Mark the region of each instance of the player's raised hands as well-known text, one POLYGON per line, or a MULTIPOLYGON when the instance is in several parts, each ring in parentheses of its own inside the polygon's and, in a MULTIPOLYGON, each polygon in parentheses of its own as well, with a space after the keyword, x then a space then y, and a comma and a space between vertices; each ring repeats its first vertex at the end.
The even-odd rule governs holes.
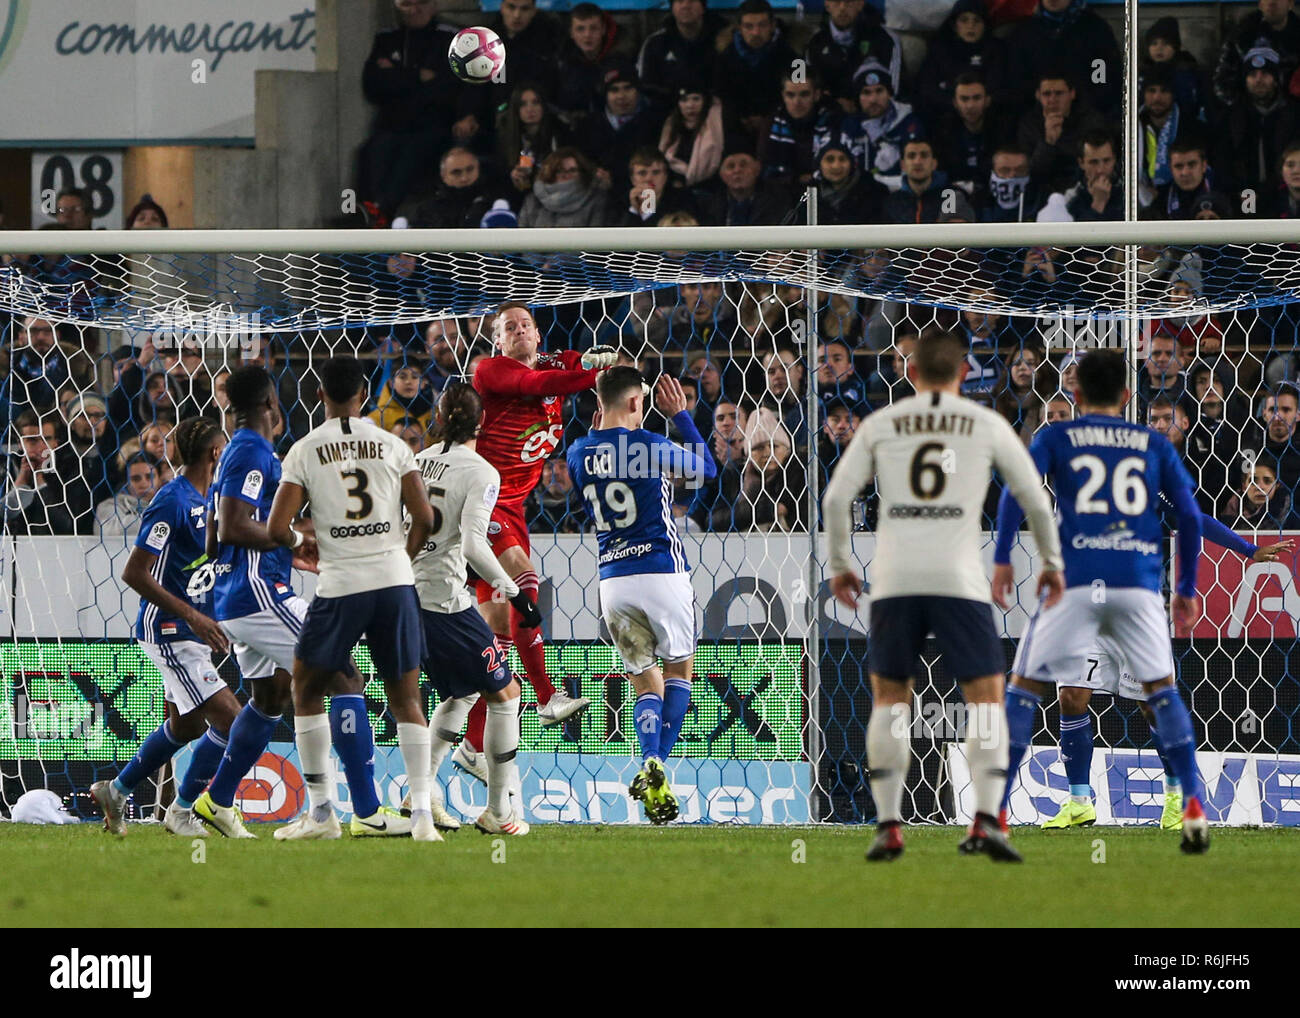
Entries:
POLYGON ((862 579, 856 572, 845 572, 833 576, 830 581, 830 589, 835 598, 848 607, 856 610, 863 587, 862 579))
POLYGON ((1037 587, 1037 595, 1043 601, 1043 606, 1049 608, 1055 606, 1061 599, 1065 590, 1065 583, 1063 574, 1060 570, 1052 569, 1044 569, 1040 574, 1037 587))
POLYGON ((991 584, 991 594, 994 602, 1002 611, 1009 611, 1011 606, 1015 586, 1014 581, 1014 572, 1011 564, 995 564, 991 584))
POLYGON ((1271 545, 1259 547, 1252 556, 1252 562, 1276 562, 1282 554, 1293 552, 1295 545, 1295 539, 1285 539, 1271 545))
POLYGON ((616 348, 606 345, 598 345, 592 347, 581 356, 581 366, 588 370, 601 370, 611 367, 617 362, 618 352, 616 348))
POLYGON ((687 410, 687 402, 684 390, 679 381, 670 375, 662 374, 656 384, 656 403, 659 410, 666 417, 670 419, 678 413, 687 410))

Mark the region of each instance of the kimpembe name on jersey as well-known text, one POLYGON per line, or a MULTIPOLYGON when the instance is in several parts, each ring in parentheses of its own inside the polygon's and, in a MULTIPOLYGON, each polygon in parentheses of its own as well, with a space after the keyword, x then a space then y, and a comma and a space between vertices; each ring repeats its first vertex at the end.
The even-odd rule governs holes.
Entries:
POLYGON ((359 439, 348 440, 323 443, 317 447, 316 452, 321 465, 352 461, 360 459, 384 460, 384 446, 378 441, 359 439))
POLYGON ((634 438, 631 433, 623 432, 588 449, 583 456, 583 466, 588 476, 594 478, 617 478, 623 480, 636 480, 656 478, 664 475, 683 478, 687 488, 701 487, 708 477, 694 457, 682 457, 680 448, 670 443, 649 443, 634 438))

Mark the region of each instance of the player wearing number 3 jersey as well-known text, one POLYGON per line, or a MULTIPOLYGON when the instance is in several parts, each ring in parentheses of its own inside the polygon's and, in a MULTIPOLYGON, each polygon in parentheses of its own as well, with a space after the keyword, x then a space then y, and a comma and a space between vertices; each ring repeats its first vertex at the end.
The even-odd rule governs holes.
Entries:
MULTIPOLYGON (((563 433, 562 413, 564 397, 592 388, 598 370, 612 365, 616 354, 608 348, 594 348, 584 354, 573 350, 539 354, 540 336, 531 312, 523 304, 507 303, 500 308, 492 330, 499 355, 479 363, 472 384, 481 397, 485 416, 476 451, 500 473, 500 493, 488 527, 488 540, 504 571, 535 601, 540 581, 533 562, 523 505, 539 481, 545 461, 558 449, 563 433)), ((537 696, 542 726, 555 725, 587 708, 587 698, 572 698, 554 687, 547 676, 541 630, 526 623, 489 582, 480 577, 476 586, 480 608, 506 653, 514 645, 537 696)), ((482 700, 471 711, 466 736, 452 762, 485 782, 488 774, 479 759, 487 706, 482 700)))

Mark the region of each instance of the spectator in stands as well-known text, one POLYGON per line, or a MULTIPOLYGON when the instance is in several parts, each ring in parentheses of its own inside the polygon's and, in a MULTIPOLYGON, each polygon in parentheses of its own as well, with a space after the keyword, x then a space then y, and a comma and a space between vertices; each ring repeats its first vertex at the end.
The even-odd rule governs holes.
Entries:
MULTIPOLYGON (((495 110, 511 101, 522 83, 533 83, 543 95, 554 95, 556 84, 556 56, 560 52, 563 36, 560 24, 551 13, 538 11, 536 0, 501 0, 498 16, 486 26, 497 33, 506 47, 508 60, 506 81, 491 84, 491 108, 495 110)), ((535 152, 536 161, 540 162, 548 152, 535 152)), ((506 167, 513 166, 514 162, 506 161, 506 167)))
MULTIPOLYGON (((658 144, 676 181, 688 187, 700 186, 714 177, 721 163, 724 146, 723 110, 721 104, 704 84, 687 82, 678 92, 674 107, 665 120, 660 132, 658 144)), ((687 3, 699 4, 699 0, 678 0, 677 6, 687 3)))
POLYGON ((1147 403, 1147 422, 1148 426, 1168 439, 1186 463, 1186 439, 1192 425, 1186 406, 1180 400, 1164 395, 1157 395, 1147 403))
MULTIPOLYGON (((1177 342, 1181 359, 1184 363, 1198 357, 1217 357, 1222 349, 1222 330, 1208 313, 1198 313, 1186 315, 1167 315, 1151 321, 1150 331, 1152 335, 1170 336, 1177 342)), ((1176 304, 1190 304, 1202 295, 1202 275, 1193 264, 1182 263, 1174 270, 1170 278, 1170 298, 1176 304)))
POLYGON ((63 484, 58 475, 56 453, 61 443, 61 422, 49 415, 42 421, 29 409, 17 416, 14 425, 20 451, 9 458, 4 478, 3 509, 3 533, 17 536, 72 535, 75 531, 74 521, 68 506, 63 484))
POLYGON ((1027 222, 1035 220, 1046 199, 1039 186, 1032 178, 1028 154, 1015 143, 999 145, 993 152, 990 173, 987 180, 987 195, 980 212, 980 220, 984 222, 1027 222))
POLYGON ((589 116, 597 114, 604 106, 602 84, 605 71, 605 62, 613 57, 618 39, 618 27, 611 15, 603 11, 595 3, 583 2, 574 6, 569 15, 568 37, 561 46, 556 71, 557 84, 554 101, 563 119, 574 129, 589 116))
POLYGON ((614 207, 614 196, 627 194, 627 205, 621 213, 612 213, 614 220, 612 225, 653 227, 658 225, 664 216, 680 212, 693 214, 694 206, 688 191, 670 185, 667 162, 659 151, 650 145, 635 149, 628 161, 628 186, 612 192, 610 206, 614 207))
POLYGON ((170 420, 174 426, 176 419, 176 402, 171 382, 167 374, 162 371, 154 371, 147 376, 143 390, 136 401, 135 419, 140 422, 141 431, 150 424, 163 420, 170 420))
POLYGON ((1138 116, 1142 139, 1142 149, 1139 168, 1139 203, 1144 209, 1152 204, 1158 190, 1170 184, 1173 178, 1170 165, 1170 148, 1179 137, 1179 132, 1184 116, 1175 102, 1172 68, 1166 64, 1154 64, 1145 69, 1142 79, 1142 103, 1139 109, 1138 116))
POLYGON ((213 376, 213 385, 212 389, 213 399, 213 406, 209 410, 214 409, 219 415, 223 415, 229 409, 230 405, 226 384, 230 374, 230 368, 222 366, 213 376))
POLYGON ((174 440, 170 437, 175 427, 175 420, 170 416, 161 416, 158 420, 146 425, 139 434, 139 451, 148 456, 154 464, 165 461, 174 464, 174 440))
POLYGON ((1124 195, 1113 138, 1104 131, 1086 133, 1079 141, 1077 180, 1071 188, 1050 195, 1037 217, 1040 222, 1075 221, 1079 222, 1122 221, 1124 217, 1124 195))
POLYGON ((804 368, 797 353, 787 347, 770 351, 763 357, 762 363, 766 378, 766 389, 759 406, 773 410, 797 448, 806 447, 808 437, 806 402, 804 395, 804 368))
POLYGON ((1097 126, 1097 119, 1084 102, 1080 100, 1072 83, 1058 72, 1048 71, 1039 77, 1035 94, 1036 105, 1021 117, 1017 137, 1018 145, 1030 154, 1030 173, 1041 188, 1052 190, 1064 190, 1075 178, 1075 163, 1083 135, 1097 126))
POLYGON ((418 418, 408 416, 400 419, 390 427, 389 431, 404 441, 411 450, 413 454, 417 454, 424 450, 427 429, 423 421, 418 418))
POLYGON ((1295 436, 1297 420, 1298 396, 1294 386, 1285 384, 1277 389, 1266 393, 1260 404, 1259 422, 1262 426, 1262 434, 1251 443, 1257 450, 1257 461, 1273 468, 1279 482, 1289 494, 1294 495, 1300 485, 1300 449, 1297 445, 1295 436))
POLYGON ((895 101, 888 70, 875 59, 868 59, 855 72, 853 80, 858 89, 858 111, 845 115, 840 122, 839 135, 863 171, 891 190, 896 190, 902 185, 901 154, 907 141, 926 137, 925 127, 908 104, 895 101))
POLYGON ((714 91, 722 102, 729 129, 744 133, 747 150, 753 154, 772 111, 780 104, 782 75, 794 62, 796 55, 787 40, 788 29, 774 14, 769 0, 744 0, 737 9, 738 21, 730 42, 718 55, 714 91))
POLYGON ((1300 521, 1294 514, 1294 492, 1280 483, 1276 468, 1266 460, 1262 459, 1247 465, 1239 488, 1225 500, 1218 518, 1233 530, 1260 531, 1274 531, 1293 530, 1300 526, 1300 521))
MULTIPOLYGON (((501 166, 507 170, 515 195, 513 206, 518 207, 532 188, 538 167, 556 150, 567 143, 568 130, 545 105, 545 93, 534 82, 517 85, 497 119, 497 154, 501 166)), ((534 0, 507 0, 508 3, 529 3, 535 11, 534 0)))
POLYGON ((852 439, 861 420, 861 404, 848 401, 839 396, 833 396, 822 403, 824 419, 817 436, 816 451, 819 468, 818 484, 823 488, 832 476, 835 469, 852 439))
POLYGON ((97 530, 103 538, 121 536, 132 538, 138 532, 141 517, 159 488, 157 473, 153 462, 146 454, 138 454, 126 464, 127 480, 117 495, 100 503, 96 508, 95 517, 97 530))
POLYGON ((147 418, 141 416, 139 402, 145 394, 145 380, 152 372, 157 353, 151 339, 147 337, 138 352, 131 346, 124 346, 114 351, 115 372, 117 376, 116 385, 109 395, 109 428, 119 437, 119 442, 137 433, 147 420, 152 420, 153 416, 151 409, 147 418))
POLYGON ((141 198, 137 204, 128 212, 124 220, 124 229, 130 230, 137 229, 169 229, 169 222, 165 210, 154 200, 150 194, 146 193, 141 198))
POLYGON ((645 97, 641 94, 639 81, 632 63, 621 58, 609 64, 602 79, 603 111, 597 115, 587 118, 577 130, 575 146, 596 161, 609 175, 611 192, 616 196, 627 193, 630 182, 627 171, 629 158, 639 149, 657 144, 659 122, 645 97))
POLYGON ((1067 395, 1063 392, 1058 392, 1046 401, 1045 408, 1043 426, 1073 419, 1075 409, 1072 397, 1067 395))
POLYGON ((201 415, 212 401, 212 380, 204 359, 202 347, 195 338, 183 338, 177 343, 173 343, 162 352, 162 359, 171 397, 174 401, 174 412, 178 420, 201 415))
POLYGON ((1214 91, 1220 102, 1228 106, 1238 106, 1244 98, 1242 82, 1248 83, 1248 68, 1250 53, 1262 47, 1276 55, 1281 92, 1298 95, 1293 76, 1300 63, 1300 20, 1294 12, 1294 0, 1259 0, 1258 9, 1244 14, 1233 29, 1226 32, 1214 74, 1214 91))
POLYGON ((704 0, 670 0, 670 14, 664 18, 661 29, 648 35, 641 47, 637 67, 645 92, 660 119, 667 115, 683 88, 700 88, 700 79, 711 84, 716 74, 717 42, 726 25, 720 16, 707 10, 704 0))
POLYGON ((906 143, 903 149, 903 181, 900 189, 884 197, 882 212, 884 221, 890 223, 935 223, 943 210, 944 197, 950 190, 946 176, 938 169, 931 142, 924 139, 916 139, 906 143))
POLYGON ((1239 466, 1239 454, 1242 447, 1242 434, 1239 424, 1228 420, 1226 390, 1223 382, 1206 364, 1198 364, 1189 370, 1189 400, 1184 401, 1194 413, 1185 444, 1187 464, 1197 482, 1197 497, 1203 511, 1213 514, 1222 493, 1237 485, 1239 466))
POLYGON ((839 399, 858 412, 867 403, 868 387, 854 366, 851 347, 842 340, 831 339, 819 344, 818 389, 819 396, 824 402, 833 399, 839 399))
POLYGON ((1044 420, 1046 409, 1046 398, 1041 390, 1039 382, 1045 356, 1041 349, 1025 347, 1007 355, 1004 362, 1006 382, 997 392, 994 408, 1006 418, 1027 445, 1044 420))
POLYGON ((1168 152, 1170 180, 1156 191, 1148 213, 1152 218, 1174 220, 1193 218, 1199 206, 1199 199, 1208 195, 1215 189, 1207 159, 1205 146, 1198 134, 1183 137, 1170 144, 1168 152))
MULTIPOLYGON (((773 116, 766 135, 760 142, 759 159, 763 166, 763 177, 799 186, 809 183, 816 168, 814 153, 838 133, 840 116, 839 107, 825 98, 811 72, 805 77, 788 70, 783 75, 781 87, 781 105, 773 116)), ((844 3, 848 0, 830 0, 834 3, 844 3)))
POLYGON ((954 106, 955 92, 959 79, 965 75, 975 74, 985 86, 989 101, 998 105, 1019 103, 1021 97, 1012 90, 1009 78, 1009 59, 1005 42, 992 34, 989 28, 984 0, 957 0, 930 42, 917 78, 917 108, 927 123, 933 125, 954 106))
POLYGON ((450 70, 447 54, 455 29, 435 21, 436 6, 433 0, 401 0, 396 5, 400 27, 376 34, 361 79, 366 100, 377 108, 372 131, 360 153, 359 191, 363 199, 372 201, 383 218, 388 220, 450 142, 466 142, 482 128, 473 113, 477 100, 469 86, 462 85, 450 70))
MULTIPOLYGON (((121 482, 116 463, 117 439, 108 426, 107 402, 103 396, 94 392, 78 393, 66 407, 65 418, 69 440, 58 452, 75 461, 76 469, 91 497, 89 508, 111 495, 121 482)), ((59 475, 66 478, 73 475, 60 464, 59 475)))
POLYGON ((888 69, 893 91, 897 95, 901 85, 901 44, 897 36, 883 25, 883 13, 874 6, 866 6, 863 0, 825 0, 827 18, 822 26, 810 39, 805 52, 810 80, 815 77, 827 97, 837 102, 844 112, 853 112, 856 107, 856 96, 853 80, 854 73, 864 60, 872 58, 888 69))
POLYGON ((862 171, 853 151, 843 143, 833 140, 826 143, 817 154, 818 169, 814 179, 818 192, 818 225, 861 224, 882 222, 882 203, 888 192, 884 186, 862 171))
POLYGON ((1078 363, 1081 358, 1080 354, 1069 352, 1062 358, 1057 368, 1060 381, 1060 389, 1072 402, 1078 387, 1078 363))
POLYGON ((1182 373, 1182 362, 1177 343, 1174 338, 1166 335, 1152 335, 1149 352, 1138 381, 1138 395, 1143 406, 1162 395, 1175 402, 1181 398, 1184 390, 1184 379, 1182 373))
POLYGON ((1044 72, 1053 72, 1079 84, 1086 96, 1087 105, 1107 116, 1117 116, 1120 110, 1125 65, 1114 35, 1106 22, 1088 7, 1086 0, 1041 0, 1035 15, 1017 24, 1008 38, 1008 49, 1012 62, 1011 79, 1013 90, 1022 95, 1040 83, 1044 72))
POLYGON ((936 129, 932 132, 940 167, 955 185, 962 188, 976 204, 983 206, 990 186, 989 181, 994 155, 999 145, 1007 142, 1010 130, 1000 110, 995 109, 984 78, 978 71, 967 71, 957 76, 952 86, 950 107, 936 115, 936 129))
POLYGON ((80 389, 90 384, 93 375, 89 358, 84 355, 71 357, 59 340, 56 327, 50 320, 33 315, 14 322, 13 351, 9 366, 11 375, 9 397, 17 413, 23 408, 32 408, 42 415, 55 408, 58 390, 68 384, 80 389))
POLYGON ((794 200, 786 186, 777 180, 761 178, 761 164, 748 146, 732 143, 724 154, 718 174, 719 185, 702 200, 702 223, 708 226, 757 225, 777 225, 786 220, 793 210, 794 200))
POLYGON ((1268 212, 1273 218, 1300 218, 1300 137, 1288 143, 1283 149, 1280 162, 1280 184, 1274 193, 1272 205, 1268 212))
POLYGON ((396 368, 391 379, 384 386, 375 402, 375 409, 367 415, 384 430, 391 431, 396 424, 405 418, 414 418, 423 424, 423 431, 427 431, 431 425, 433 408, 431 396, 422 384, 427 364, 423 358, 413 357, 408 354, 401 365, 396 368))
POLYGON ((745 409, 729 399, 722 398, 713 409, 710 433, 710 448, 720 470, 730 465, 742 467, 746 457, 745 444, 745 429, 749 415, 745 409))
POLYGON ((906 374, 907 365, 918 337, 918 330, 909 322, 904 322, 895 335, 894 342, 881 358, 877 370, 868 382, 872 406, 877 408, 888 405, 900 399, 913 394, 914 390, 906 374))
POLYGON ((519 223, 521 227, 580 227, 605 225, 609 217, 609 192, 597 185, 595 165, 577 148, 565 147, 555 151, 544 160, 520 214, 519 223))
POLYGON ((1257 47, 1247 52, 1244 59, 1244 90, 1232 104, 1224 108, 1215 131, 1219 149, 1212 162, 1233 190, 1253 189, 1258 196, 1270 194, 1275 185, 1282 154, 1287 144, 1300 136, 1300 106, 1283 88, 1278 54, 1270 48, 1257 47))
POLYGON ((1176 18, 1164 16, 1151 25, 1144 37, 1144 60, 1141 65, 1142 81, 1146 80, 1156 67, 1165 67, 1171 71, 1175 102, 1188 122, 1206 120, 1211 96, 1208 80, 1194 56, 1181 48, 1181 32, 1176 18))
MULTIPOLYGON (((655 349, 681 349, 697 346, 716 351, 728 351, 736 324, 734 309, 729 301, 724 300, 723 284, 719 282, 691 283, 678 284, 679 299, 676 305, 657 309, 647 323, 645 342, 655 349)), ((701 382, 701 399, 712 404, 711 380, 707 383, 702 375, 695 375, 701 382)))
POLYGON ((794 455, 791 437, 770 408, 759 408, 750 415, 746 428, 747 460, 741 478, 741 485, 733 506, 722 505, 713 510, 713 529, 733 529, 739 531, 802 530, 806 495, 806 479, 799 461, 794 455))
POLYGON ((505 195, 505 190, 484 174, 479 158, 472 150, 461 146, 453 146, 443 153, 439 162, 440 183, 433 191, 411 196, 398 210, 398 221, 405 219, 410 226, 439 229, 478 228, 495 201, 505 195))
MULTIPOLYGON (((705 350, 696 350, 686 356, 683 375, 694 379, 698 382, 700 406, 714 410, 722 401, 730 399, 724 390, 722 374, 716 361, 705 350)), ((684 302, 689 291, 679 287, 684 302)), ((721 297, 721 284, 716 284, 718 288, 717 293, 721 297)), ((711 299, 712 289, 708 291, 711 299)))
POLYGON ((575 487, 564 456, 557 454, 544 462, 540 484, 529 494, 524 511, 530 533, 581 533, 583 514, 582 499, 575 487))
POLYGON ((432 320, 425 329, 425 350, 429 359, 422 384, 429 392, 430 398, 435 401, 449 381, 462 375, 469 348, 468 340, 456 318, 432 320))
MULTIPOLYGON (((972 308, 961 311, 961 320, 958 332, 969 344, 969 352, 966 359, 968 368, 962 387, 962 395, 986 397, 990 407, 996 394, 1003 389, 1006 367, 997 350, 1005 322, 1004 316, 972 308)), ((984 303, 993 298, 992 291, 973 291, 967 301, 973 303, 984 303)))

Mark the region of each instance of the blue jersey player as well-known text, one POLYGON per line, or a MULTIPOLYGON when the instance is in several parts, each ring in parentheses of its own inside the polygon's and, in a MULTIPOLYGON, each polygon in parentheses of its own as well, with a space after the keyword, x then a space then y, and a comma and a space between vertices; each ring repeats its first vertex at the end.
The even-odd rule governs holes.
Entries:
POLYGON ((588 435, 572 445, 567 456, 570 471, 598 537, 601 612, 637 695, 634 717, 643 765, 631 784, 630 795, 643 802, 648 820, 662 825, 678 817, 679 808, 663 765, 678 737, 689 704, 696 637, 694 598, 683 544, 672 513, 673 479, 684 477, 699 484, 717 474, 715 464, 686 409, 686 399, 679 381, 666 375, 660 378, 657 395, 659 410, 673 421, 687 441, 686 449, 642 428, 646 390, 639 370, 626 366, 608 369, 596 380, 600 414, 588 435))
MULTIPOLYGON (((1011 750, 1008 765, 1008 786, 1030 743, 1042 697, 1057 683, 1074 680, 1101 636, 1113 641, 1146 697, 1166 755, 1185 792, 1182 849, 1193 854, 1208 850, 1209 839, 1195 757, 1195 738, 1189 713, 1174 684, 1174 662, 1161 591, 1163 539, 1162 495, 1172 507, 1177 521, 1179 569, 1173 608, 1175 619, 1189 623, 1196 615, 1196 580, 1203 528, 1190 477, 1167 438, 1119 416, 1131 395, 1125 385, 1127 370, 1122 353, 1096 350, 1080 362, 1078 374, 1080 417, 1042 429, 1029 449, 1039 470, 1051 480, 1057 500, 1067 590, 1059 603, 1035 613, 1018 649, 1006 701, 1011 750)), ((997 522, 1002 544, 1015 530, 1019 511, 1012 497, 1004 495, 997 522)), ((994 568, 994 596, 1003 604, 1010 580, 1005 560, 994 568)))
POLYGON ((95 782, 91 795, 104 814, 107 832, 125 836, 124 807, 130 792, 147 776, 160 769, 184 744, 197 740, 188 770, 164 819, 165 829, 184 837, 207 836, 190 807, 216 771, 227 744, 227 736, 241 707, 212 664, 212 649, 224 654, 229 647, 223 630, 211 616, 212 567, 205 553, 205 499, 226 440, 216 424, 203 418, 188 418, 176 428, 176 444, 184 468, 156 494, 144 513, 135 546, 123 571, 123 580, 142 596, 134 634, 142 649, 161 673, 165 698, 176 712, 148 737, 116 779, 95 782))

